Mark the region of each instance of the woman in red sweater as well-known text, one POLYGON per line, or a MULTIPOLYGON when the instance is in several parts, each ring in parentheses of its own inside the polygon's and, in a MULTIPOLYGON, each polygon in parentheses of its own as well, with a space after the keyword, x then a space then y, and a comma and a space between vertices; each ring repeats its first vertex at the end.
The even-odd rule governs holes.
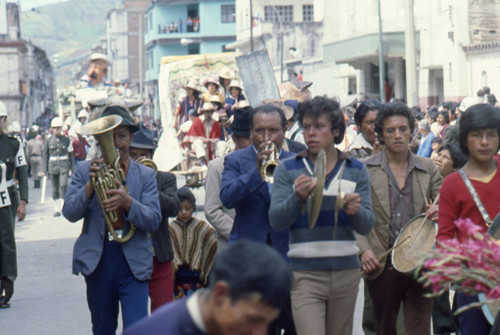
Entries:
MULTIPOLYGON (((491 220, 495 218, 500 211, 499 203, 500 195, 500 176, 499 169, 500 163, 493 158, 500 148, 500 110, 486 104, 478 104, 467 109, 460 119, 459 144, 463 152, 470 156, 463 169, 466 175, 471 182, 491 220)), ((454 221, 460 218, 469 218, 485 232, 488 227, 462 178, 458 172, 454 172, 445 179, 440 190, 439 216, 438 223, 438 241, 457 237, 459 241, 463 242, 468 238, 465 233, 458 231, 454 221)), ((475 308, 459 315, 459 327, 462 335, 472 334, 477 335, 488 334, 491 328, 480 309, 475 308)), ((477 300, 478 297, 457 293, 457 301, 459 308, 477 300)))

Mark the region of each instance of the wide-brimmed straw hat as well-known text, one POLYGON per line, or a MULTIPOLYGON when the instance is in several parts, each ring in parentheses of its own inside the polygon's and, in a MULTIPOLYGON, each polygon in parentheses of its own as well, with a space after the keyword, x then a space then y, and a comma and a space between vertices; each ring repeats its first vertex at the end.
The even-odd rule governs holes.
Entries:
POLYGON ((242 90, 243 90, 243 88, 238 80, 232 80, 229 86, 229 88, 230 88, 234 87, 239 89, 242 90))
POLYGON ((212 83, 216 85, 218 88, 220 85, 218 79, 218 77, 216 76, 211 76, 207 78, 204 84, 205 87, 209 86, 208 85, 208 83, 212 83))
POLYGON ((210 102, 214 102, 223 104, 225 102, 221 101, 221 100, 220 96, 216 94, 217 95, 212 95, 210 98, 210 102))
POLYGON ((284 113, 286 120, 289 120, 293 118, 294 112, 293 108, 284 104, 282 100, 276 99, 265 99, 262 104, 267 104, 281 109, 284 113))
POLYGON ((206 104, 205 102, 200 110, 201 112, 208 111, 214 111, 216 108, 216 106, 210 102, 206 102, 206 104))
POLYGON ((233 71, 226 67, 225 67, 221 69, 219 73, 219 77, 223 78, 224 79, 233 79, 235 75, 235 73, 233 71))
POLYGON ((196 77, 192 77, 184 87, 184 89, 190 88, 194 90, 199 92, 200 90, 199 83, 199 79, 196 77))

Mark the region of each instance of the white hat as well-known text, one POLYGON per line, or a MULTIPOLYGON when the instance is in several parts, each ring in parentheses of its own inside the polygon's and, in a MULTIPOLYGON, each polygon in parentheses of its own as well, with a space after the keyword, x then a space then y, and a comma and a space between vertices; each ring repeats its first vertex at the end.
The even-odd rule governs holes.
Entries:
POLYGON ((210 102, 205 102, 200 110, 201 112, 206 111, 214 111, 216 109, 215 105, 214 105, 210 102))
POLYGON ((13 123, 12 121, 11 127, 11 131, 14 132, 20 132, 21 130, 21 128, 19 122, 15 121, 13 123))
POLYGON ((234 87, 239 89, 242 90, 243 90, 243 88, 238 80, 232 80, 229 86, 229 88, 230 88, 234 87))
POLYGON ((78 114, 77 118, 79 119, 80 118, 88 118, 88 114, 86 110, 84 109, 82 109, 78 114))
POLYGON ((465 97, 461 102, 459 106, 459 111, 464 112, 470 107, 479 103, 480 103, 479 99, 476 97, 465 97))
POLYGON ((0 102, 0 117, 5 117, 3 116, 7 117, 8 116, 7 111, 7 109, 5 105, 1 100, 0 102))
POLYGON ((187 85, 184 86, 184 89, 190 88, 194 90, 199 92, 200 91, 199 82, 199 78, 195 77, 191 77, 193 78, 190 78, 187 84, 187 85))
POLYGON ((59 117, 54 117, 51 122, 51 128, 59 127, 63 127, 63 122, 61 118, 59 117))
POLYGON ((235 73, 233 71, 226 67, 225 67, 221 69, 219 73, 219 77, 223 78, 224 79, 233 79, 235 75, 235 73))
POLYGON ((100 53, 92 53, 90 57, 90 61, 102 60, 106 62, 108 64, 110 63, 106 54, 100 53))

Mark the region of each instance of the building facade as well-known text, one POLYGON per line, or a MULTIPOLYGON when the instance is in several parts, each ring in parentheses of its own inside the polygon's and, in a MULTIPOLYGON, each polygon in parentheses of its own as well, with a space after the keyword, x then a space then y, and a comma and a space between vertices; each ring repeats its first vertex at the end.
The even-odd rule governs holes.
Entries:
MULTIPOLYGON (((179 56, 193 54, 218 53, 227 51, 227 44, 234 42, 236 38, 236 29, 235 4, 234 0, 186 0, 182 1, 176 0, 157 0, 146 11, 144 15, 145 24, 146 72, 145 81, 149 99, 157 101, 157 83, 159 74, 161 58, 167 56, 179 56)), ((159 115, 157 110, 153 115, 159 115)))
POLYGON ((9 113, 8 124, 17 121, 23 127, 29 127, 47 108, 53 104, 55 92, 53 70, 44 50, 27 41, 22 39, 21 28, 19 19, 21 14, 18 5, 13 3, 7 3, 7 16, 8 30, 6 35, 0 35, 0 63, 3 69, 0 73, 0 100, 4 102, 9 113))
MULTIPOLYGON (((495 43, 500 41, 499 34, 500 2, 493 0, 428 0, 410 1, 385 0, 381 2, 384 61, 386 82, 383 89, 389 93, 387 99, 392 98, 409 101, 407 91, 408 81, 406 69, 407 65, 405 41, 410 31, 407 22, 410 14, 413 18, 417 97, 416 101, 422 108, 445 101, 457 101, 466 96, 475 95, 476 90, 484 85, 491 86, 493 92, 497 89, 493 77, 498 75, 498 63, 500 59, 499 48, 495 43), (413 3, 412 9, 413 13, 409 14, 405 6, 406 2, 413 3)), ((351 1, 348 5, 338 0, 315 0, 315 6, 321 8, 316 19, 324 22, 323 52, 325 67, 329 70, 326 75, 340 95, 363 93, 373 97, 378 97, 380 92, 379 63, 378 7, 376 2, 351 1)))
POLYGON ((249 0, 236 0, 237 36, 237 41, 229 45, 229 48, 245 53, 251 52, 253 42, 253 50, 267 49, 278 82, 289 80, 306 68, 321 61, 322 53, 322 22, 315 20, 315 7, 312 0, 253 0, 251 8, 249 0), (254 20, 249 20, 252 15, 254 20), (252 21, 252 30, 250 24, 252 21))

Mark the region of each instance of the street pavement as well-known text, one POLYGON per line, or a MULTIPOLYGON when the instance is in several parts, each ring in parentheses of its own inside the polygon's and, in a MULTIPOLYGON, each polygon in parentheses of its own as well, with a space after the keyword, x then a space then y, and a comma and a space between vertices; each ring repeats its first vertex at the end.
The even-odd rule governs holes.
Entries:
MULTIPOLYGON (((16 235, 18 262, 18 277, 15 283, 15 292, 9 309, 0 309, 0 334, 4 335, 33 334, 47 335, 60 334, 83 335, 91 334, 90 314, 86 302, 84 277, 71 274, 73 245, 81 230, 82 222, 71 223, 62 217, 54 218, 53 214, 54 210, 51 198, 51 188, 49 180, 44 204, 40 203, 41 191, 34 188, 30 178, 30 201, 27 207, 27 218, 22 222, 16 223, 16 235)), ((363 285, 361 281, 356 306, 353 335, 362 335, 361 324, 361 318, 363 299, 363 285)), ((203 188, 193 190, 197 201, 197 212, 193 215, 204 220, 203 207, 205 195, 203 188)), ((179 176, 177 180, 179 187, 185 184, 185 178, 179 176)), ((121 329, 120 315, 118 329, 121 329)))

